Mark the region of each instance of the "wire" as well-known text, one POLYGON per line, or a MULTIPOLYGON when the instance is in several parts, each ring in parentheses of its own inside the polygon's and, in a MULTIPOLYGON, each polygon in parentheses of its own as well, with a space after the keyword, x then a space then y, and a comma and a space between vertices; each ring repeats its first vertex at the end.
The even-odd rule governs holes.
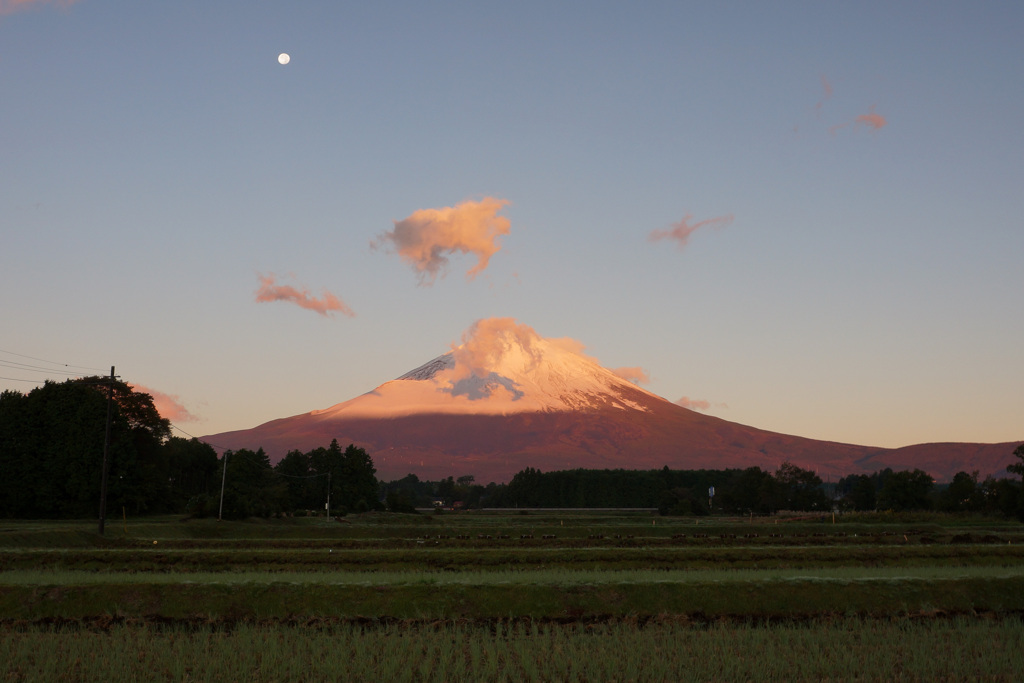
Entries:
MULTIPOLYGON (((18 353, 2 349, 0 349, 0 353, 11 355, 53 365, 57 365, 66 368, 74 368, 75 370, 93 372, 105 372, 105 370, 97 368, 85 366, 80 366, 36 357, 18 353)), ((52 367, 46 370, 53 370, 52 367)))
POLYGON ((170 426, 174 429, 191 438, 201 442, 214 448, 219 450, 226 451, 231 449, 211 443, 199 438, 187 432, 179 427, 173 423, 169 422, 170 426))
POLYGON ((59 378, 63 379, 76 378, 81 377, 81 374, 67 373, 60 373, 50 369, 31 366, 24 364, 13 364, 8 361, 0 360, 0 367, 34 374, 43 373, 44 380, 34 380, 24 379, 20 381, 35 381, 38 383, 42 381, 59 378))
POLYGON ((38 384, 41 382, 38 380, 20 378, 0 377, 0 380, 13 381, 28 382, 38 384))

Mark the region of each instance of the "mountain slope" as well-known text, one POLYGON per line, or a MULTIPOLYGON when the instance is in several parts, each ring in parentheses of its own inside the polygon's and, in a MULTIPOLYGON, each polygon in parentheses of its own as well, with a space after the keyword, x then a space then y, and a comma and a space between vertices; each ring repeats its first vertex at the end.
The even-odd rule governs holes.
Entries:
POLYGON ((891 467, 898 469, 920 467, 940 479, 951 478, 954 472, 980 470, 983 475, 999 472, 1009 463, 1014 444, 927 444, 892 450, 808 439, 765 431, 688 410, 640 388, 581 353, 581 347, 571 340, 542 338, 530 328, 505 318, 478 321, 453 350, 363 395, 328 408, 272 421, 251 429, 212 435, 205 440, 229 449, 263 447, 274 462, 293 449, 307 451, 336 439, 342 444, 353 443, 369 450, 382 479, 398 478, 411 472, 428 479, 473 474, 479 482, 506 481, 526 466, 546 470, 578 468, 681 469, 761 467, 773 471, 784 461, 833 477, 891 467))

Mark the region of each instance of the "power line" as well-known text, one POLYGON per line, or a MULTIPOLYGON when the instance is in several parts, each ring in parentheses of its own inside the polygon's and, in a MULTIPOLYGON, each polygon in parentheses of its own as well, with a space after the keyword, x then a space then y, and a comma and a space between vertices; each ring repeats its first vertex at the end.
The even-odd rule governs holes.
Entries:
MULTIPOLYGON (((28 380, 21 377, 21 381, 35 381, 37 382, 54 379, 63 379, 78 378, 82 376, 81 373, 75 373, 59 372, 51 369, 33 366, 25 364, 13 363, 9 361, 0 360, 0 367, 28 373, 35 375, 42 373, 43 380, 28 380)), ((20 378, 9 378, 17 380, 20 378)))
POLYGON ((199 441, 216 449, 222 450, 224 451, 231 449, 211 443, 193 435, 182 429, 173 423, 169 421, 168 422, 172 428, 191 438, 199 441))
MULTIPOLYGON (((58 366, 65 368, 73 369, 77 371, 87 371, 87 373, 105 373, 104 369, 92 367, 76 365, 37 357, 1 349, 0 352, 6 354, 58 366)), ((53 370, 51 367, 45 370, 53 370)))
POLYGON ((19 378, 1 377, 0 376, 0 380, 13 381, 27 382, 35 384, 39 384, 40 382, 39 380, 19 378))

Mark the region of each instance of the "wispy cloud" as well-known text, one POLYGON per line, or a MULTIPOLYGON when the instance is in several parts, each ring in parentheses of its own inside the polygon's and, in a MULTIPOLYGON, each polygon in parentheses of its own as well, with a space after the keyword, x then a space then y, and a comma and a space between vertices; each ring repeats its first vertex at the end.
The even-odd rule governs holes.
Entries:
POLYGON ((819 114, 826 101, 827 101, 831 98, 833 91, 832 85, 829 82, 823 73, 820 77, 823 88, 823 94, 821 99, 815 106, 815 111, 819 114))
POLYGON ((265 276, 259 275, 260 286, 256 293, 256 302, 289 301, 305 309, 312 310, 324 316, 329 316, 336 311, 353 318, 356 314, 347 305, 331 292, 324 290, 321 298, 316 298, 305 288, 300 289, 287 285, 276 285, 276 275, 272 274, 265 276))
POLYGON ((875 130, 877 130, 885 126, 887 123, 886 119, 882 116, 874 112, 874 104, 869 109, 869 113, 856 116, 855 123, 865 125, 875 130))
POLYGON ((611 370, 613 373, 621 378, 636 384, 645 384, 650 382, 650 376, 642 367, 622 367, 612 369, 611 370))
MULTIPOLYGON (((871 105, 869 112, 827 127, 829 134, 834 135, 843 128, 865 126, 873 131, 876 131, 887 125, 887 119, 874 111, 876 105, 871 105)), ((833 97, 833 86, 824 73, 820 77, 822 89, 822 95, 818 102, 814 105, 815 117, 820 119, 824 105, 833 97)), ((794 131, 799 132, 800 126, 794 126, 794 131)))
POLYGON ((674 403, 690 410, 708 411, 711 407, 711 403, 709 401, 701 399, 693 399, 683 396, 674 403))
POLYGON ((50 5, 54 5, 60 7, 67 7, 73 4, 77 0, 0 0, 0 16, 7 15, 35 6, 50 5))
POLYGON ((680 221, 673 224, 671 229, 665 230, 655 230, 650 233, 649 240, 653 242, 665 239, 675 239, 680 248, 685 247, 691 235, 700 228, 707 226, 719 229, 728 225, 733 221, 733 214, 708 219, 691 224, 692 215, 688 214, 680 221))
POLYGON ((878 114, 874 111, 875 105, 871 105, 867 114, 858 115, 854 120, 834 125, 829 128, 829 133, 834 134, 841 129, 851 125, 863 125, 876 131, 887 125, 887 121, 883 116, 878 114))
POLYGON ((487 267, 490 259, 501 248, 496 238, 509 233, 511 221, 497 213, 510 201, 485 196, 481 201, 465 201, 453 207, 418 210, 405 219, 394 222, 394 230, 383 233, 370 243, 372 248, 392 246, 402 259, 411 265, 418 276, 421 284, 432 285, 439 275, 443 277, 449 256, 456 253, 475 254, 478 262, 466 274, 468 279, 472 279, 487 267))
POLYGON ((193 422, 200 419, 190 413, 182 403, 178 396, 164 393, 139 384, 131 384, 132 390, 137 393, 149 394, 153 399, 154 405, 162 418, 169 419, 172 423, 193 422))

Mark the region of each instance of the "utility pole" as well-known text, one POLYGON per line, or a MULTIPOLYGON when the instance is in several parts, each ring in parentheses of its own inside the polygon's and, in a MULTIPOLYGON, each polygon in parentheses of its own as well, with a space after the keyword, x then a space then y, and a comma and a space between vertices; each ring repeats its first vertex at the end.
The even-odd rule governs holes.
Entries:
POLYGON ((230 451, 225 451, 223 459, 222 480, 220 499, 220 503, 218 515, 218 521, 222 520, 223 503, 226 474, 226 467, 230 451))
POLYGON ((100 501, 98 532, 100 536, 104 535, 105 529, 107 486, 109 463, 109 448, 111 432, 112 413, 112 409, 115 374, 115 367, 111 366, 110 378, 108 385, 108 396, 104 446, 102 464, 100 501))
POLYGON ((326 505, 326 512, 327 520, 330 521, 330 503, 331 481, 331 473, 329 470, 327 474, 328 478, 327 500, 326 505))

